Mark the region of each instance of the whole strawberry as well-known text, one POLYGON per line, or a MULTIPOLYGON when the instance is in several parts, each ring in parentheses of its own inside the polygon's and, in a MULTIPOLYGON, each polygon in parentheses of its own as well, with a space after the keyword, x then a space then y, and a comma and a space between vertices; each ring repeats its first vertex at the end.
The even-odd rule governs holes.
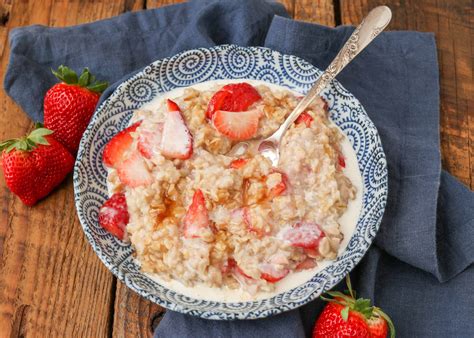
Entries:
POLYGON ((74 156, 77 152, 80 140, 94 111, 100 96, 107 86, 107 82, 97 82, 86 67, 79 77, 74 71, 67 67, 61 65, 57 71, 52 70, 53 73, 61 82, 49 89, 44 99, 44 121, 45 127, 55 132, 55 138, 60 141, 74 156))
POLYGON ((354 291, 352 289, 349 276, 347 276, 348 294, 337 292, 327 292, 332 298, 321 297, 325 300, 329 302, 319 317, 314 328, 313 334, 313 338, 325 338, 354 337, 361 338, 365 337, 370 338, 385 338, 390 328, 390 336, 395 338, 395 328, 390 318, 379 308, 371 305, 370 299, 357 298, 356 300, 354 291))
POLYGON ((53 132, 45 128, 38 127, 27 136, 17 139, 13 139, 0 143, 1 159, 1 165, 3 170, 6 183, 10 190, 20 198, 24 204, 30 206, 34 205, 37 201, 50 193, 66 176, 72 170, 74 163, 74 158, 62 144, 54 139, 51 135, 53 132))

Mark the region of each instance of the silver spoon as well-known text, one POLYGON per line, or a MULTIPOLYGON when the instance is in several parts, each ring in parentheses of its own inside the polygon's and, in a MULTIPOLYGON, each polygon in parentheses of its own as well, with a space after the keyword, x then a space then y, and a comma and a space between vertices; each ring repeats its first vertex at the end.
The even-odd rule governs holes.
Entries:
POLYGON ((386 6, 380 6, 373 9, 365 18, 355 30, 344 45, 335 58, 309 91, 289 115, 281 126, 270 136, 265 139, 258 139, 241 142, 233 146, 231 150, 226 154, 229 156, 238 157, 243 155, 247 152, 255 153, 259 152, 271 161, 273 166, 278 165, 280 155, 279 148, 282 138, 286 131, 298 117, 319 95, 322 91, 339 73, 350 62, 377 36, 382 32, 389 23, 392 16, 391 10, 386 6))

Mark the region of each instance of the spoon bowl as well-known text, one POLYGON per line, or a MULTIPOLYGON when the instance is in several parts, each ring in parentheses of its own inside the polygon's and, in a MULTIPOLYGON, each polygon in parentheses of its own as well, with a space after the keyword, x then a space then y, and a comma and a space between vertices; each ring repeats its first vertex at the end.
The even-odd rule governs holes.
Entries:
POLYGON ((380 6, 373 9, 364 19, 354 31, 331 63, 318 79, 313 86, 289 115, 280 127, 270 136, 264 139, 257 139, 240 142, 233 146, 231 150, 227 153, 228 156, 239 157, 249 153, 254 155, 259 153, 270 160, 273 166, 277 166, 279 161, 280 153, 279 148, 283 137, 286 131, 299 116, 319 96, 321 92, 339 73, 343 69, 365 48, 386 28, 390 21, 392 16, 391 10, 386 6, 380 6))

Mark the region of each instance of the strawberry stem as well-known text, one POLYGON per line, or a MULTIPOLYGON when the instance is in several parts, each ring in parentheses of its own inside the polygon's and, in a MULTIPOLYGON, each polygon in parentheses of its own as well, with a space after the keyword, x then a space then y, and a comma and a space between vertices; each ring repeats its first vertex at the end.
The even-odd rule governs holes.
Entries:
POLYGON ((350 276, 348 273, 346 276, 346 282, 349 292, 351 296, 351 297, 355 299, 354 292, 353 292, 351 283, 350 276))
POLYGON ((57 70, 50 69, 52 72, 60 81, 70 85, 77 85, 88 89, 94 92, 98 93, 102 93, 108 86, 108 82, 104 81, 97 81, 94 75, 92 75, 87 67, 83 69, 82 73, 79 77, 75 71, 68 67, 63 65, 60 65, 57 70))

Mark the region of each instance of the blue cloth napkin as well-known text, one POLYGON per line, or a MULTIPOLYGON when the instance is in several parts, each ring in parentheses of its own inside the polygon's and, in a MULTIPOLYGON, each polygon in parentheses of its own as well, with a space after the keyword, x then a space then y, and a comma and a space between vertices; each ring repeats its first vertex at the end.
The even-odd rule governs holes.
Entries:
MULTIPOLYGON (((474 297, 471 290, 474 283, 474 194, 441 168, 439 145, 439 105, 438 66, 434 36, 428 33, 408 32, 388 32, 383 34, 339 75, 338 80, 359 99, 379 130, 389 164, 389 199, 380 231, 375 242, 351 276, 360 295, 371 299, 392 317, 399 337, 474 337, 474 297)), ((302 57, 321 69, 326 67, 352 32, 352 27, 331 28, 290 20, 282 5, 257 0, 227 1, 210 0, 193 2, 152 10, 126 14, 111 19, 74 27, 60 28, 33 26, 15 29, 10 33, 11 55, 4 88, 33 120, 42 120, 42 96, 54 82, 48 68, 64 64, 76 69, 87 66, 100 77, 116 83, 107 90, 102 99, 106 98, 120 82, 152 61, 189 49, 227 43, 243 45, 260 45, 302 57)), ((205 320, 168 311, 155 332, 155 337, 309 337, 315 321, 324 304, 318 299, 297 310, 261 320, 224 322, 205 320)))

